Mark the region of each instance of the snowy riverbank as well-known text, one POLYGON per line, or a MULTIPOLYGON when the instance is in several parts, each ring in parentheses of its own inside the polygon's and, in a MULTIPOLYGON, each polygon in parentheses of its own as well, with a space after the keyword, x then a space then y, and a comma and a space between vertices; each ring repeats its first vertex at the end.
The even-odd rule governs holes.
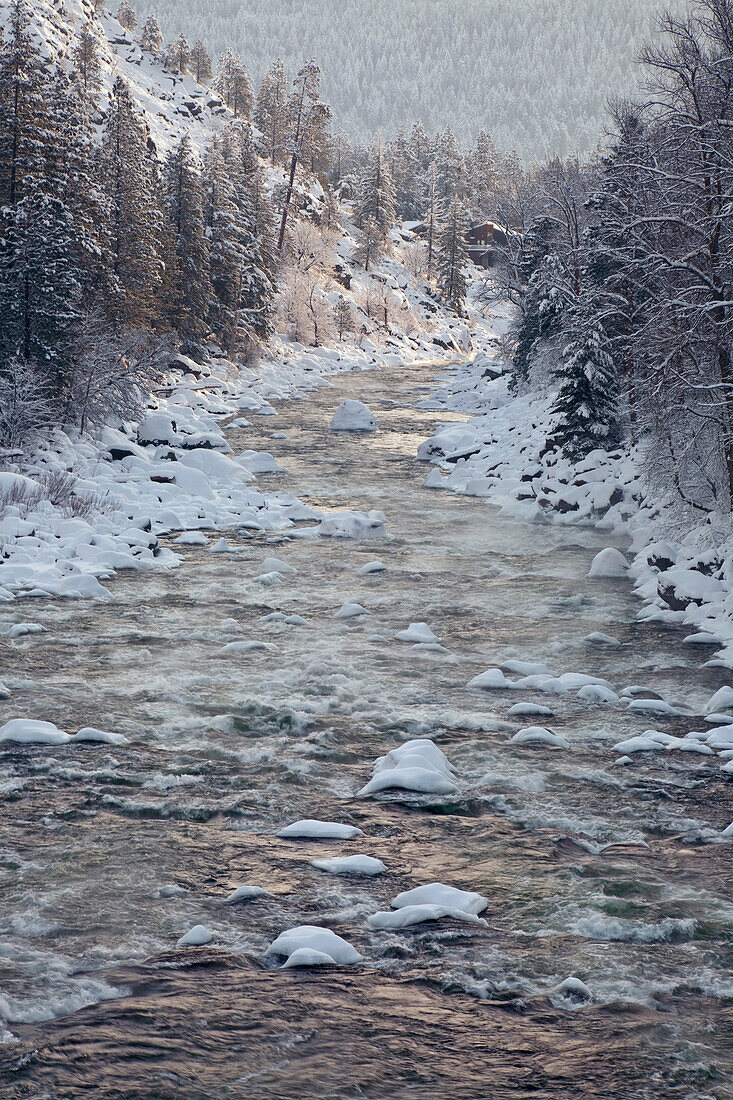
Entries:
MULTIPOLYGON (((31 596, 108 598, 103 582, 119 570, 149 571, 173 568, 181 560, 175 552, 160 545, 159 536, 180 532, 181 545, 203 537, 186 534, 203 530, 283 531, 304 520, 319 521, 322 517, 281 486, 287 472, 267 451, 232 452, 228 427, 245 428, 249 417, 276 416, 270 401, 303 397, 337 372, 375 370, 378 362, 372 351, 347 345, 342 349, 308 349, 276 340, 268 357, 252 369, 238 367, 219 357, 201 365, 177 356, 176 367, 140 421, 105 427, 95 439, 58 430, 32 454, 5 462, 0 475, 0 602, 31 596), (267 489, 258 486, 260 477, 267 476, 267 489)), ((341 523, 343 531, 354 523, 341 523)))
POLYGON ((710 664, 733 668, 733 534, 729 517, 715 516, 681 534, 679 500, 657 494, 644 477, 642 448, 595 451, 580 462, 572 463, 552 444, 552 396, 511 395, 499 354, 488 354, 450 372, 422 407, 470 414, 469 422, 443 424, 420 449, 419 458, 437 464, 425 484, 488 500, 506 514, 530 522, 591 526, 629 541, 629 560, 610 553, 596 567, 596 576, 630 576, 644 605, 639 618, 686 629, 685 642, 716 654, 710 664))

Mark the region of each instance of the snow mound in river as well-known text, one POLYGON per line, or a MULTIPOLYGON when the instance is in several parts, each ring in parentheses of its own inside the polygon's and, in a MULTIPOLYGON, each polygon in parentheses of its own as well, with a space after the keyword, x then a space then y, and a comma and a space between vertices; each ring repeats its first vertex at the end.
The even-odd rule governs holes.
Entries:
POLYGON ((621 578, 626 577, 629 567, 626 559, 616 548, 606 548, 595 556, 588 574, 589 578, 621 578))
POLYGON ((303 819, 285 827, 278 832, 278 837, 289 839, 350 839, 363 834, 362 830, 354 826, 333 822, 326 822, 310 819, 303 819))
POLYGON ((314 530, 319 535, 324 537, 361 539, 370 538, 381 538, 386 536, 384 514, 376 510, 372 510, 367 513, 356 511, 347 511, 333 514, 324 519, 314 530))
POLYGON ((304 925, 286 931, 276 938, 267 950, 266 954, 285 956, 290 966, 322 964, 352 964, 362 961, 362 956, 352 945, 329 929, 314 926, 304 925))
POLYGON ((13 719, 4 724, 0 729, 0 742, 9 741, 24 744, 45 744, 54 745, 65 744, 71 739, 68 733, 59 729, 52 722, 24 719, 13 719))
POLYGON ((377 424, 375 418, 366 405, 357 400, 347 400, 338 408, 329 425, 329 431, 360 431, 373 432, 377 430, 377 424))
POLYGON ((377 760, 373 767, 372 779, 358 793, 358 797, 366 797, 384 790, 395 788, 417 792, 444 795, 456 793, 458 788, 453 778, 455 770, 435 743, 427 739, 415 739, 396 748, 377 760))
POLYGON ((311 861, 311 865, 315 868, 331 874, 346 875, 374 876, 385 872, 387 868, 381 860, 365 855, 352 855, 352 856, 318 859, 311 861))

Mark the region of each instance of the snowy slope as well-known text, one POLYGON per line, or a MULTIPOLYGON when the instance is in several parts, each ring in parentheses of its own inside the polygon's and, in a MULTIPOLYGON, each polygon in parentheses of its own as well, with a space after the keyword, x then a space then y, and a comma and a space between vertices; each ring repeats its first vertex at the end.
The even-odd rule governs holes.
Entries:
MULTIPOLYGON (((129 85, 139 109, 144 112, 158 153, 163 155, 185 132, 199 151, 203 151, 212 134, 221 128, 230 114, 218 96, 192 79, 169 71, 160 62, 134 42, 132 36, 107 11, 95 15, 93 0, 65 0, 62 5, 49 0, 33 0, 29 6, 35 30, 35 36, 44 54, 68 70, 72 68, 70 60, 81 29, 88 21, 94 29, 99 47, 103 83, 101 109, 117 77, 122 76, 129 85)), ((0 24, 6 24, 9 11, 9 0, 0 0, 0 24)))

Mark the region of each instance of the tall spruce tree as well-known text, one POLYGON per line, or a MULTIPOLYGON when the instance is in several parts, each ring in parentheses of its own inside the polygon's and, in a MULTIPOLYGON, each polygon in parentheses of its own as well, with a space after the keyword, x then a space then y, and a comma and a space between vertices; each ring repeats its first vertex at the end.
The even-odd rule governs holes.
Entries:
POLYGON ((581 458, 596 448, 611 448, 619 442, 620 435, 618 417, 616 377, 613 358, 608 340, 598 319, 585 303, 575 308, 566 323, 569 340, 562 353, 562 367, 556 374, 561 385, 552 408, 557 421, 554 436, 566 454, 573 460, 581 458))
POLYGON ((118 77, 113 86, 109 109, 102 134, 101 171, 110 206, 109 240, 112 274, 119 290, 108 304, 110 312, 118 321, 134 325, 150 325, 156 320, 159 307, 158 294, 162 284, 163 270, 159 253, 159 225, 161 214, 155 191, 153 174, 149 156, 146 125, 136 111, 128 85, 118 77))
POLYGON ((30 9, 26 0, 13 0, 9 15, 8 35, 0 50, 0 190, 0 205, 19 203, 26 193, 26 181, 34 181, 41 174, 46 149, 53 140, 53 135, 48 129, 48 114, 45 98, 49 69, 34 46, 30 32, 30 9))
POLYGON ((212 63, 211 58, 203 43, 198 39, 191 51, 189 65, 192 75, 199 84, 207 85, 210 81, 212 77, 212 63))
POLYGON ((283 146, 286 119, 285 114, 288 92, 288 82, 282 61, 278 59, 270 67, 264 75, 254 106, 253 120, 263 136, 263 153, 270 158, 273 165, 281 161, 284 153, 283 146))
POLYGON ((157 19, 154 15, 150 15, 147 19, 142 29, 140 41, 141 46, 157 57, 161 54, 164 38, 157 19))
POLYGON ((97 38, 90 23, 86 22, 82 27, 72 54, 75 69, 78 75, 80 85, 85 95, 89 101, 93 101, 99 95, 101 88, 101 65, 97 38))
POLYGON ((164 175, 167 214, 174 231, 177 266, 178 292, 173 322, 176 329, 190 347, 197 348, 208 331, 208 320, 211 286, 209 270, 209 247, 204 224, 202 179, 189 136, 185 135, 170 152, 165 160, 164 175))
POLYGON ((443 226, 439 234, 437 252, 438 286, 439 293, 444 303, 458 314, 463 314, 468 285, 465 269, 468 258, 466 246, 467 219, 464 211, 458 202, 454 200, 446 214, 443 226))

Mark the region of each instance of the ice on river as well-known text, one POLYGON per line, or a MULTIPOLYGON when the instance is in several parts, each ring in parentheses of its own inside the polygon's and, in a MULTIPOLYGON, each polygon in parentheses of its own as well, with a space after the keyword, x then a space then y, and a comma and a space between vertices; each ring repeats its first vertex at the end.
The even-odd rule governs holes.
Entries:
POLYGON ((347 941, 329 929, 310 925, 302 925, 281 933, 270 945, 265 954, 285 957, 291 965, 354 964, 362 961, 362 955, 347 941))
POLYGON ((330 431, 356 431, 373 432, 377 430, 376 420, 366 405, 357 400, 347 400, 336 411, 329 425, 330 431))

